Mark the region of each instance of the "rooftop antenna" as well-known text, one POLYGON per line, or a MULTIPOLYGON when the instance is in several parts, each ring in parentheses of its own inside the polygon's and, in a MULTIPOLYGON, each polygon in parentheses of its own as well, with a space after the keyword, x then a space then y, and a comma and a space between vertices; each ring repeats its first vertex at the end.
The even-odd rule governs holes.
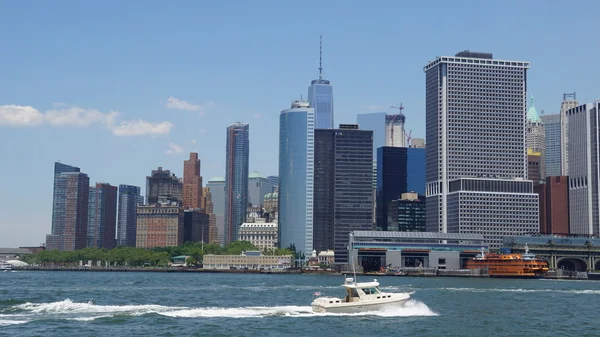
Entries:
POLYGON ((320 52, 319 69, 319 78, 321 81, 322 77, 322 69, 323 71, 322 64, 322 35, 320 35, 320 52))
POLYGON ((563 100, 567 100, 567 98, 571 98, 572 100, 576 100, 576 92, 572 92, 574 93, 564 93, 563 96, 563 100))

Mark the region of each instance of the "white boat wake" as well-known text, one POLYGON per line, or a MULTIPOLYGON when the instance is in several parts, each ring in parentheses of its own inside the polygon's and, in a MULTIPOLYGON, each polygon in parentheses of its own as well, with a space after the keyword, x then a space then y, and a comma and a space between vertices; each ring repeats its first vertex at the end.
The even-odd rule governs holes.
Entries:
POLYGON ((408 301, 404 306, 391 307, 381 311, 365 312, 349 314, 331 313, 313 313, 311 306, 275 306, 271 307, 263 306, 241 307, 184 307, 153 305, 99 305, 88 302, 75 302, 68 299, 59 302, 43 303, 26 303, 13 306, 8 309, 9 314, 0 314, 0 326, 23 324, 33 320, 46 319, 59 319, 80 321, 84 322, 104 318, 119 316, 139 316, 149 314, 154 314, 176 318, 240 318, 291 317, 358 316, 399 317, 426 316, 439 316, 422 302, 413 300, 408 301))

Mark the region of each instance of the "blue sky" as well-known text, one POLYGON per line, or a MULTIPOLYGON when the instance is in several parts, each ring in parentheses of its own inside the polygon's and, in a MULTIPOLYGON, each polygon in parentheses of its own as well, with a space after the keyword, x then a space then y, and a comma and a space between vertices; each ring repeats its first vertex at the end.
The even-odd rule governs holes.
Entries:
POLYGON ((494 53, 495 58, 530 61, 528 92, 535 95, 538 110, 558 112, 563 93, 576 91, 579 101, 587 102, 599 98, 597 57, 599 53, 597 15, 600 3, 593 1, 579 1, 568 4, 556 0, 504 1, 304 1, 98 1, 0 1, 0 152, 2 175, 0 182, 0 247, 41 244, 51 225, 53 163, 57 160, 80 167, 92 181, 145 186, 145 176, 159 165, 181 176, 183 163, 189 151, 199 152, 204 179, 224 175, 225 127, 238 120, 250 123, 250 168, 266 176, 278 173, 278 112, 289 107, 290 101, 307 95, 307 87, 318 74, 318 39, 322 33, 324 44, 324 75, 334 86, 335 124, 355 122, 357 113, 392 110, 387 107, 403 103, 413 137, 424 137, 424 64, 440 55, 452 55, 464 49, 494 53))

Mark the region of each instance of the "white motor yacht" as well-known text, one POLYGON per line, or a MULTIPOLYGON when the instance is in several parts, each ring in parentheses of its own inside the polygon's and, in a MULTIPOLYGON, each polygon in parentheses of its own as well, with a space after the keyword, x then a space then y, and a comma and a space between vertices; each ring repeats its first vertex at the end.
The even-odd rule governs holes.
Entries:
POLYGON ((393 306, 401 306, 409 300, 412 293, 388 293, 382 292, 379 288, 379 284, 375 278, 373 282, 367 282, 357 283, 354 278, 346 278, 345 282, 342 286, 346 288, 347 293, 344 299, 332 297, 318 297, 311 304, 313 312, 342 313, 352 313, 381 310, 393 306))
POLYGON ((5 272, 12 270, 13 265, 3 262, 5 261, 1 261, 0 264, 0 270, 1 270, 5 272))

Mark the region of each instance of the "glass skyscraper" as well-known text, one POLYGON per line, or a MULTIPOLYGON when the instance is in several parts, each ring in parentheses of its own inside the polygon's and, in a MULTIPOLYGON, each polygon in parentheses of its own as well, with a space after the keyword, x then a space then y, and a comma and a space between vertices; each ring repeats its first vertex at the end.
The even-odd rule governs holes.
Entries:
POLYGON ((249 124, 237 122, 227 127, 226 154, 225 201, 225 228, 224 243, 227 244, 237 240, 239 226, 245 222, 248 199, 249 154, 249 124))
POLYGON ((102 183, 97 183, 95 187, 89 187, 88 212, 87 241, 87 247, 103 248, 110 249, 115 248, 116 244, 116 240, 117 200, 117 187, 102 183))
POLYGON ((315 129, 330 129, 334 127, 333 96, 333 90, 329 80, 323 79, 322 74, 322 44, 321 42, 320 55, 319 78, 311 81, 311 84, 308 89, 308 102, 310 107, 314 109, 315 119, 315 129))
POLYGON ((552 114, 550 115, 543 115, 540 117, 544 125, 545 139, 545 157, 544 155, 546 176, 560 176, 562 171, 561 148, 561 114, 552 114))
POLYGON ((144 199, 140 192, 140 187, 128 185, 119 185, 118 208, 118 221, 117 244, 118 246, 136 247, 136 210, 138 205, 143 205, 144 199))
POLYGON ((294 101, 290 109, 284 110, 280 113, 279 156, 279 245, 284 249, 294 244, 297 251, 309 255, 313 249, 313 194, 314 172, 314 144, 315 110, 309 107, 309 103, 304 101, 294 101))

